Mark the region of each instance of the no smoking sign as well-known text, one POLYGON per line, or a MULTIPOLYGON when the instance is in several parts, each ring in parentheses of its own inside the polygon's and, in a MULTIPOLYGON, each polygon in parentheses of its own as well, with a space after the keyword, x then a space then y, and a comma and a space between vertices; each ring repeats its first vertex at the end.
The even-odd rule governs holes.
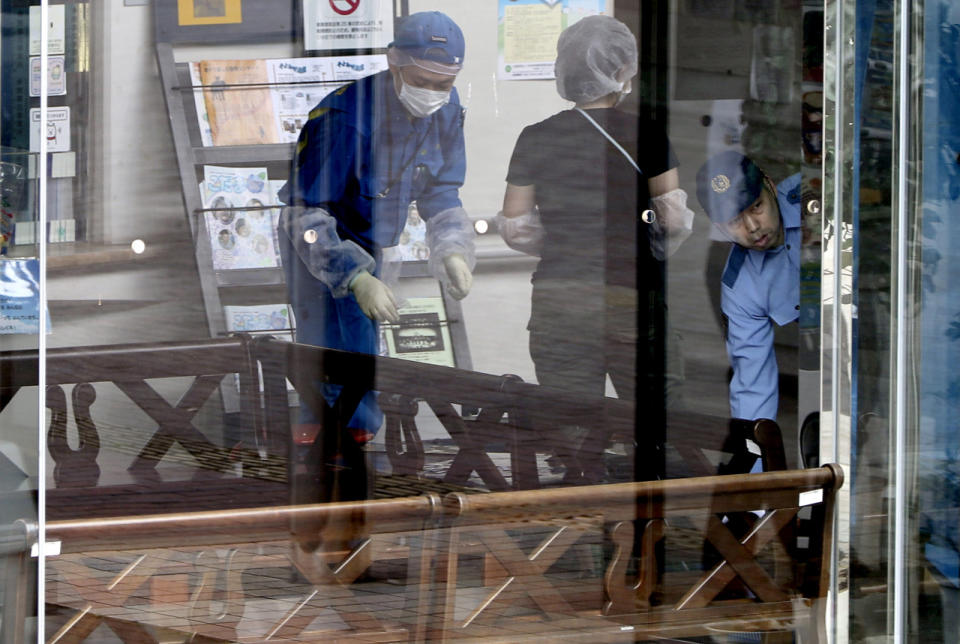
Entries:
POLYGON ((329 3, 334 12, 340 15, 352 15, 359 7, 361 0, 329 0, 329 3))
POLYGON ((393 40, 394 0, 303 0, 305 48, 309 51, 330 51, 352 49, 368 49, 385 48, 393 40))

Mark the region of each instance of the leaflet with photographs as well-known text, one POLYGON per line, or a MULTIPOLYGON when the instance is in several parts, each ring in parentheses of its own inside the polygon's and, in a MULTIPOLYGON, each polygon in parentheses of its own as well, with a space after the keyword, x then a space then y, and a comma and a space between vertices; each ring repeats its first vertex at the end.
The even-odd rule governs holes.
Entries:
MULTIPOLYGON (((223 307, 226 320, 226 327, 229 332, 263 336, 268 335, 278 340, 292 343, 295 324, 290 307, 284 303, 251 305, 227 305, 223 307)), ((236 390, 240 391, 239 373, 234 375, 236 390)), ((287 391, 294 391, 293 385, 287 380, 286 385, 287 391)), ((263 391, 262 378, 259 389, 263 391)))
POLYGON ((255 305, 228 305, 224 306, 227 330, 232 332, 257 334, 262 333, 270 334, 285 341, 292 341, 293 325, 291 312, 288 305, 283 303, 255 305))
POLYGON ((204 181, 200 187, 205 210, 204 216, 212 251, 213 269, 220 270, 279 267, 279 258, 275 238, 275 208, 265 208, 276 204, 271 183, 267 178, 267 168, 239 168, 212 166, 204 166, 204 181))
POLYGON ((385 344, 387 356, 425 363, 449 366, 455 366, 449 327, 442 297, 426 297, 424 298, 409 298, 399 311, 400 323, 382 326, 382 339, 385 344))

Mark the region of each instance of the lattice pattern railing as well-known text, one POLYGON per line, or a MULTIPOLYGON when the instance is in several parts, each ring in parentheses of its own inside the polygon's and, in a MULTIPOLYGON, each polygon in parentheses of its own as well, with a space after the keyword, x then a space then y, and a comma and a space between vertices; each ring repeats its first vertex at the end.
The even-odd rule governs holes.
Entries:
POLYGON ((716 634, 722 631, 801 630, 805 641, 823 641, 822 599, 827 592, 834 496, 843 479, 839 468, 833 465, 811 470, 475 495, 450 494, 441 505, 435 496, 282 508, 50 523, 47 538, 61 540, 64 554, 50 560, 50 604, 65 611, 53 641, 82 641, 104 624, 125 642, 168 641, 174 631, 198 641, 307 641, 346 639, 369 641, 436 641, 493 637, 506 642, 580 634, 602 642, 633 633, 638 639, 716 634), (807 550, 798 549, 792 528, 797 511, 813 505, 816 530, 807 550), (750 510, 765 510, 764 516, 741 535, 730 519, 750 510))

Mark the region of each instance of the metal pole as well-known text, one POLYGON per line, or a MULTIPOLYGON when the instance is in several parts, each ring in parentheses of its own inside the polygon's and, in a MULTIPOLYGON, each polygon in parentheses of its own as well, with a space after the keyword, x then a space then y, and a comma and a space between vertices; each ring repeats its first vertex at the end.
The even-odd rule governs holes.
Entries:
POLYGON ((908 202, 909 134, 911 121, 910 30, 910 4, 898 1, 899 41, 896 50, 899 75, 898 90, 897 182, 896 293, 896 357, 894 405, 894 496, 895 500, 893 554, 893 642, 906 642, 907 623, 906 619, 907 577, 907 492, 907 448, 908 380, 907 376, 908 342, 907 313, 909 305, 909 284, 907 263, 909 220, 908 202))

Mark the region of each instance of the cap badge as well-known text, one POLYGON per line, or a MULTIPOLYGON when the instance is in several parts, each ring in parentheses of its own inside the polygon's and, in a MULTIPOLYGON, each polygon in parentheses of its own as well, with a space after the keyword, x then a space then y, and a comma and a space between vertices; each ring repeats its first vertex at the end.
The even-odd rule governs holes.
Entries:
POLYGON ((439 42, 444 43, 448 42, 448 40, 445 36, 432 35, 430 38, 431 42, 439 42))
POLYGON ((731 183, 728 177, 723 174, 717 174, 711 181, 711 186, 714 192, 719 193, 724 193, 731 187, 731 183))

